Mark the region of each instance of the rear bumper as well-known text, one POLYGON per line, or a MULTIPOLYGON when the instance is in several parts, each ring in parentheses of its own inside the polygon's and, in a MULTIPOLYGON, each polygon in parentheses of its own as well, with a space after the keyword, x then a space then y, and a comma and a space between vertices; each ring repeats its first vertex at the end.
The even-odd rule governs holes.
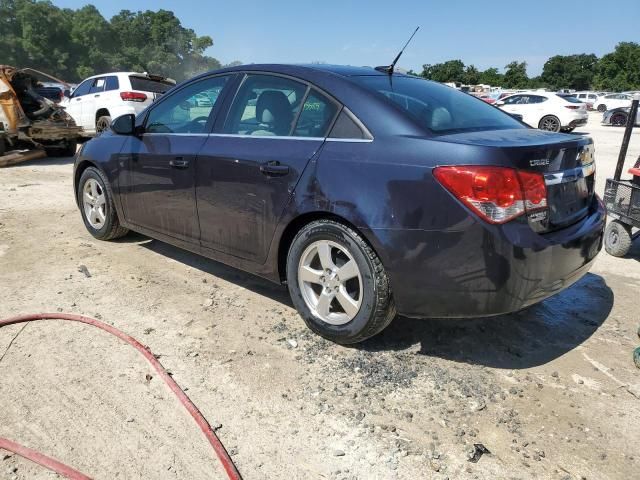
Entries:
POLYGON ((581 118, 573 120, 569 123, 569 127, 573 128, 581 126, 587 125, 588 121, 588 117, 583 117, 585 118, 581 118))
POLYGON ((589 215, 576 224, 558 231, 542 235, 534 233, 523 218, 501 226, 489 225, 471 218, 465 225, 457 226, 455 231, 394 230, 373 231, 389 259, 385 263, 391 282, 397 307, 400 314, 413 317, 479 317, 497 315, 516 311, 541 301, 567 288, 584 275, 601 249, 606 213, 601 203, 594 199, 589 215))

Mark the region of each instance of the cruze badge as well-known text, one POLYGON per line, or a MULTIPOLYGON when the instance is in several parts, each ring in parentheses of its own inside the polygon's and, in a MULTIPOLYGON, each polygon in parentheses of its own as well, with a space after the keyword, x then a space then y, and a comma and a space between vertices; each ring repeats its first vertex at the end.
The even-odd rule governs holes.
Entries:
POLYGON ((534 160, 530 160, 530 165, 531 167, 542 166, 548 166, 550 163, 549 159, 532 159, 534 160))

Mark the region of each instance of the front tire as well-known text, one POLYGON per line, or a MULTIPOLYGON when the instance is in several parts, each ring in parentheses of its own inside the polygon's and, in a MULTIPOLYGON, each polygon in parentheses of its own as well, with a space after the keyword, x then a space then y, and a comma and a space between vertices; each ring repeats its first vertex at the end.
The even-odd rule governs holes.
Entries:
POLYGON ((560 120, 556 117, 552 115, 547 115, 542 118, 539 123, 538 127, 539 129, 554 132, 559 132, 561 128, 561 124, 560 120))
POLYGON ((312 222, 301 229, 292 242, 287 259, 287 278, 289 291, 294 305, 309 328, 320 335, 339 344, 351 344, 361 342, 375 335, 388 326, 395 316, 396 312, 389 281, 385 269, 376 253, 356 231, 336 221, 324 219, 312 222))
POLYGON ((624 257, 629 251, 633 241, 632 236, 631 227, 617 220, 612 220, 607 226, 605 230, 605 250, 611 255, 617 257, 624 257))
POLYGON ((615 126, 626 126, 627 122, 627 115, 626 115, 622 113, 615 113, 611 118, 611 124, 615 126))
POLYGON ((119 238, 127 234, 129 230, 121 226, 118 219, 113 199, 113 194, 107 179, 101 171, 94 167, 89 167, 82 173, 77 190, 77 199, 85 226, 89 232, 96 238, 102 240, 111 240, 119 238))
POLYGON ((111 122, 112 120, 110 116, 100 116, 96 121, 96 135, 99 135, 106 131, 110 129, 111 122))

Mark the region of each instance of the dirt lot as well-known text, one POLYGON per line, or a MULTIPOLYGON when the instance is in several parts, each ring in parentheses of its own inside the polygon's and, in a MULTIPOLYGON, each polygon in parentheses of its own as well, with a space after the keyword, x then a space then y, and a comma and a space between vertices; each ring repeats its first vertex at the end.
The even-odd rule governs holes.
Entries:
MULTIPOLYGON (((640 245, 636 242, 631 258, 617 259, 602 253, 591 273, 571 289, 521 314, 472 321, 396 319, 382 335, 352 349, 333 345, 309 333, 292 308, 285 289, 137 234, 114 243, 97 242, 86 232, 72 197, 72 159, 48 159, 0 170, 0 318, 27 312, 64 311, 99 317, 148 344, 212 423, 246 479, 585 479, 594 480, 638 478, 640 470, 640 372, 633 366, 632 351, 638 344, 640 273, 640 245), (483 444, 490 452, 474 463, 468 460, 474 444, 483 444)), ((151 368, 128 347, 91 327, 44 322, 0 329, 0 434, 46 453, 98 479, 129 478, 223 479, 222 471, 201 433, 158 379, 145 380, 151 368)), ((592 135, 597 145, 598 193, 613 170, 623 130, 601 127, 596 113, 581 133, 592 135)), ((0 479, 52 479, 54 474, 0 451, 0 479)), ((640 131, 634 134, 630 157, 640 155, 640 131)))

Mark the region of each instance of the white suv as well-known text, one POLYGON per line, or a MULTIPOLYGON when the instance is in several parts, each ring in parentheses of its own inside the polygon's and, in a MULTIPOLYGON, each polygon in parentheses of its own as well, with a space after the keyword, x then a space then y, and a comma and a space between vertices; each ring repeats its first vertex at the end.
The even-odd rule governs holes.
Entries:
POLYGON ((77 125, 82 126, 86 135, 98 134, 109 128, 112 119, 125 114, 138 114, 165 92, 175 85, 175 81, 170 79, 145 73, 127 72, 115 72, 91 77, 84 80, 73 92, 70 97, 65 99, 61 104, 74 119, 77 125))

